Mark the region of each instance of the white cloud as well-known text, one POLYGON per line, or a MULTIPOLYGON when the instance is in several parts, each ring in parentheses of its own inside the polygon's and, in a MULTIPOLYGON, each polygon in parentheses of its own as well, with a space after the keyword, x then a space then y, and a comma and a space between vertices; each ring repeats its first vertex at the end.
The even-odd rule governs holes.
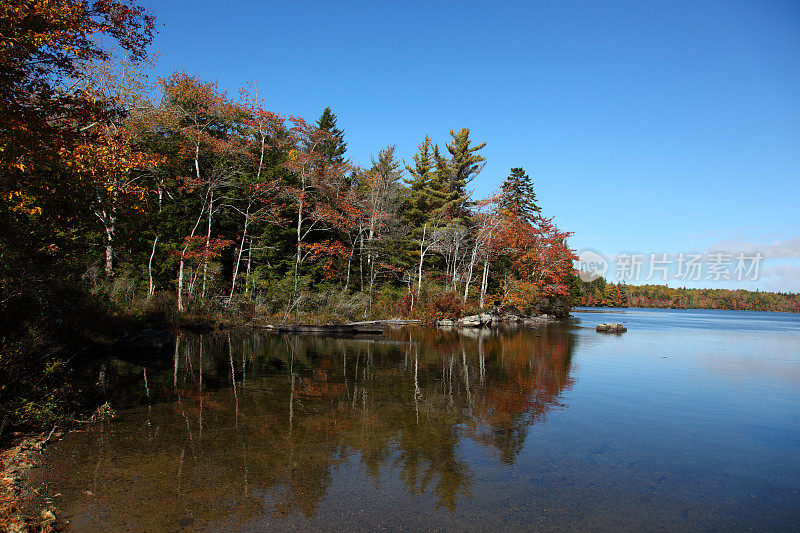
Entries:
POLYGON ((761 275, 762 284, 770 290, 779 291, 800 292, 800 266, 784 264, 770 266, 764 266, 761 275))
POLYGON ((708 251, 724 251, 730 253, 739 253, 752 254, 760 252, 766 258, 795 259, 800 257, 800 236, 796 236, 782 241, 774 241, 770 243, 762 243, 741 241, 727 241, 718 243, 709 247, 708 251))

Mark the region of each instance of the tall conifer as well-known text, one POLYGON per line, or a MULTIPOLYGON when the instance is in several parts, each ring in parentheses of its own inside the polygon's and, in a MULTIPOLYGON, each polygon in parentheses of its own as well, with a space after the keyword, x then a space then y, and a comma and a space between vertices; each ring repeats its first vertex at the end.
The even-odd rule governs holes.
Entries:
POLYGON ((541 210, 537 203, 537 199, 534 190, 532 180, 522 167, 512 167, 510 173, 502 185, 502 193, 501 206, 517 215, 521 219, 531 224, 538 216, 541 210))
POLYGON ((347 144, 344 140, 344 131, 337 127, 338 116, 333 113, 330 107, 326 107, 317 122, 318 128, 329 133, 332 137, 324 143, 320 150, 323 154, 328 162, 336 164, 341 164, 344 160, 344 156, 347 144))

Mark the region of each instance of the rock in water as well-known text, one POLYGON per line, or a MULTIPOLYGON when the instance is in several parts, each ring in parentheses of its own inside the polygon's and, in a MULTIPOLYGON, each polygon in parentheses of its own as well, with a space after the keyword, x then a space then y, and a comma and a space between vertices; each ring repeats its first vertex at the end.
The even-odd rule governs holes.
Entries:
POLYGON ((473 315, 471 316, 463 317, 458 320, 458 325, 465 327, 479 327, 481 324, 481 319, 479 315, 473 315))
POLYGON ((596 326, 596 332, 619 333, 623 333, 627 331, 627 328, 621 323, 603 323, 596 326))

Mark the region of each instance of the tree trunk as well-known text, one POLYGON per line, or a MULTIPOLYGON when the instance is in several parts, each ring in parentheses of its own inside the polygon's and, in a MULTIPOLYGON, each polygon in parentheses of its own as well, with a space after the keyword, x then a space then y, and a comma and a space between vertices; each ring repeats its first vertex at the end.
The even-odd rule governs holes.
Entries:
POLYGON ((464 302, 466 302, 468 295, 470 284, 472 280, 473 270, 477 255, 477 251, 479 243, 479 239, 476 239, 469 265, 468 270, 465 288, 463 298, 464 302))
POLYGON ((183 299, 183 295, 184 265, 185 262, 182 254, 179 264, 178 283, 178 311, 184 311, 183 299))
POLYGON ((209 259, 209 252, 211 233, 213 210, 213 203, 214 199, 213 194, 213 189, 210 190, 207 232, 205 246, 205 254, 203 264, 203 273, 201 295, 204 298, 206 294, 207 272, 209 259))
POLYGON ((459 240, 454 232, 454 246, 452 260, 452 271, 451 275, 452 287, 453 291, 457 293, 457 279, 456 274, 458 262, 458 254, 460 246, 459 240))
POLYGON ((369 229, 367 241, 368 250, 367 254, 368 274, 370 278, 370 287, 369 292, 371 297, 375 273, 374 274, 375 266, 375 260, 373 256, 373 249, 372 244, 375 237, 375 220, 377 216, 373 210, 370 219, 369 229))
MULTIPOLYGON (((185 255, 186 251, 188 248, 188 244, 184 246, 182 251, 179 264, 178 287, 178 311, 184 311, 183 296, 183 287, 184 283, 183 279, 184 275, 185 255)), ((199 155, 199 143, 196 144, 194 161, 197 179, 200 180, 199 155)), ((204 212, 202 208, 194 227, 189 238, 193 237, 198 227, 204 212)))
POLYGON ((484 304, 485 295, 487 287, 488 280, 489 262, 487 257, 485 261, 484 261, 482 278, 480 294, 480 307, 483 308, 484 304))
POLYGON ((360 232, 359 239, 359 257, 360 279, 360 284, 359 286, 361 291, 363 292, 364 286, 364 269, 363 260, 364 252, 363 254, 364 244, 364 240, 363 233, 360 232))
POLYGON ((229 298, 229 302, 232 301, 234 294, 239 268, 245 243, 249 221, 249 217, 250 203, 248 204, 245 215, 245 219, 243 229, 243 234, 234 269, 231 290, 229 298))
POLYGON ((246 273, 245 286, 245 293, 249 293, 249 283, 251 271, 253 239, 251 234, 249 241, 248 253, 246 273))
POLYGON ((188 296, 190 300, 194 299, 195 288, 199 274, 200 270, 193 267, 190 270, 189 277, 188 296))
POLYGON ((344 287, 344 291, 347 291, 348 288, 351 275, 351 267, 353 256, 354 256, 355 246, 352 246, 351 249, 350 255, 348 259, 347 269, 346 282, 344 287))
POLYGON ((116 209, 118 194, 116 186, 111 197, 111 204, 108 211, 103 209, 100 216, 107 234, 107 240, 105 250, 105 275, 107 279, 113 278, 113 250, 115 235, 116 209))
POLYGON ((417 297, 419 298, 420 293, 421 289, 423 263, 425 254, 424 249, 424 245, 427 227, 427 222, 423 229, 423 235, 422 239, 420 243, 420 259, 418 269, 418 276, 417 297))
POLYGON ((115 235, 115 223, 116 219, 113 207, 110 213, 103 210, 100 217, 105 227, 107 238, 105 249, 105 275, 107 279, 113 278, 113 250, 115 235))
MULTIPOLYGON (((294 288, 293 292, 296 293, 298 284, 299 268, 302 257, 301 253, 302 233, 301 234, 303 205, 302 195, 298 203, 298 213, 296 233, 296 254, 294 270, 294 288)), ((295 294, 294 293, 292 297, 293 299, 295 294)))
MULTIPOLYGON (((256 177, 256 182, 261 183, 260 179, 263 167, 266 144, 266 136, 265 132, 261 131, 261 138, 260 157, 258 169, 256 177)), ((251 269, 252 257, 252 236, 250 236, 249 241, 246 272, 245 283, 245 294, 249 293, 249 281, 251 269)), ((247 231, 249 212, 252 202, 252 196, 248 200, 248 205, 245 217, 245 223, 242 240, 242 247, 244 246, 245 238, 247 231)), ((237 265, 231 292, 231 298, 233 295, 233 291, 235 284, 236 275, 238 274, 239 261, 241 258, 242 250, 240 247, 239 256, 237 260, 237 265)))
POLYGON ((410 309, 409 312, 413 312, 414 307, 415 303, 415 295, 413 289, 413 271, 408 271, 408 288, 411 299, 410 309))
POLYGON ((105 276, 110 279, 113 275, 113 247, 114 231, 113 222, 111 222, 111 225, 106 227, 107 239, 105 250, 105 276))
POLYGON ((151 254, 149 259, 148 266, 149 284, 148 295, 148 299, 153 296, 154 292, 154 287, 152 271, 152 267, 153 259, 155 254, 157 241, 158 241, 159 237, 157 234, 154 240, 151 254))

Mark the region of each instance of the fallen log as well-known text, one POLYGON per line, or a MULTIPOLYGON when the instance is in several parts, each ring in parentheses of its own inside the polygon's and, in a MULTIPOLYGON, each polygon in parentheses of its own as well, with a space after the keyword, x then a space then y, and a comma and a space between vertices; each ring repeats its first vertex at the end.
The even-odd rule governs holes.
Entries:
POLYGON ((324 335, 328 334, 343 335, 370 334, 383 334, 383 327, 375 324, 352 324, 330 325, 315 325, 299 324, 295 325, 289 324, 264 325, 265 329, 276 331, 283 333, 324 335))
POLYGON ((414 325, 418 324, 422 324, 423 321, 419 319, 403 319, 394 318, 390 319, 386 319, 366 321, 352 322, 345 325, 352 326, 372 325, 389 326, 414 325))

